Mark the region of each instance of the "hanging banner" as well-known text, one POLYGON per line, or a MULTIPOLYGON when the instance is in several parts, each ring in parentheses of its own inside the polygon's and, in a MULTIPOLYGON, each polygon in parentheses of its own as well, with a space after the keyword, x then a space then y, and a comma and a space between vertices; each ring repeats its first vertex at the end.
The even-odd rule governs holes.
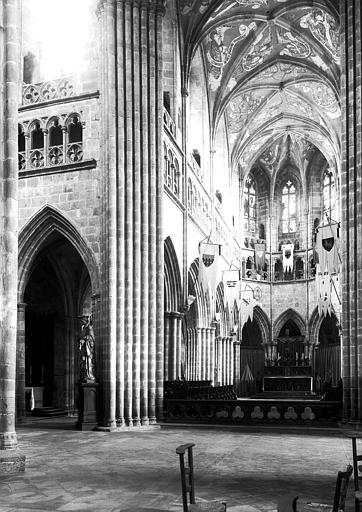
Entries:
POLYGON ((316 233, 316 250, 321 273, 329 272, 329 274, 334 274, 339 273, 340 269, 339 254, 339 223, 334 222, 317 228, 316 233))
POLYGON ((265 263, 265 244, 263 243, 257 244, 259 243, 255 244, 255 262, 256 270, 260 272, 264 271, 265 263))
POLYGON ((240 285, 240 270, 227 270, 223 272, 223 276, 224 298, 224 303, 225 307, 228 307, 230 312, 232 311, 235 303, 235 301, 239 307, 240 285))
POLYGON ((253 320, 253 312, 254 304, 253 289, 248 289, 241 292, 241 296, 239 312, 239 316, 240 328, 242 332, 243 327, 247 322, 250 318, 251 323, 253 320))
POLYGON ((293 268, 293 260, 294 244, 284 244, 286 245, 282 245, 283 261, 283 271, 286 272, 292 272, 293 268))
POLYGON ((219 261, 221 253, 221 245, 204 242, 199 242, 199 283, 205 295, 209 294, 210 306, 210 313, 212 319, 215 311, 216 286, 218 281, 219 267, 219 261))
POLYGON ((320 316, 325 316, 326 318, 327 314, 331 315, 331 295, 332 287, 331 278, 328 272, 324 273, 320 272, 322 271, 319 264, 315 267, 317 268, 316 277, 316 287, 317 297, 318 311, 320 316))

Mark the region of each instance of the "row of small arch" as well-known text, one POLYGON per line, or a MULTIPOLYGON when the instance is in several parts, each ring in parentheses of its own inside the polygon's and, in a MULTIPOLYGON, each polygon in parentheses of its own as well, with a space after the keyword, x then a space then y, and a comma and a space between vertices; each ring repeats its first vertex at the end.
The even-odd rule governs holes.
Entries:
POLYGON ((25 138, 29 136, 30 142, 30 149, 40 149, 44 147, 44 134, 47 134, 48 138, 48 146, 54 146, 61 145, 63 142, 64 131, 67 135, 67 143, 77 143, 82 142, 83 136, 83 125, 79 113, 73 113, 68 115, 65 119, 57 116, 53 116, 47 120, 43 121, 36 119, 31 122, 25 131, 23 123, 18 125, 18 141, 19 151, 25 151, 25 138))

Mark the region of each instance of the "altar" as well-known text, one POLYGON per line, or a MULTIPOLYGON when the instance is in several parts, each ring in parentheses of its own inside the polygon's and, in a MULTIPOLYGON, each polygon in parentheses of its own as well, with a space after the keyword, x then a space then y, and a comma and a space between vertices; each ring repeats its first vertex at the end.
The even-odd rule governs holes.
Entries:
POLYGON ((264 368, 263 391, 266 392, 273 392, 295 394, 293 393, 311 394, 313 390, 313 385, 312 368, 309 364, 304 366, 268 366, 264 368))

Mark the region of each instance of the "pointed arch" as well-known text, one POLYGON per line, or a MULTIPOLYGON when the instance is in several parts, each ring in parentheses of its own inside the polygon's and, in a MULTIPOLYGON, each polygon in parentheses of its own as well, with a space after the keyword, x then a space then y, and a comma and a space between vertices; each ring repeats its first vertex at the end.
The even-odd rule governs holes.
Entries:
POLYGON ((255 306, 253 312, 253 319, 258 323, 262 336, 263 343, 266 343, 270 341, 271 337, 271 325, 269 320, 266 314, 262 309, 260 306, 255 306))
POLYGON ((89 273, 93 294, 99 293, 100 283, 99 268, 93 253, 80 233, 73 223, 61 212, 52 206, 46 204, 42 209, 37 212, 25 225, 19 233, 18 248, 19 246, 18 264, 19 272, 18 301, 22 303, 28 276, 36 257, 41 249, 46 245, 48 237, 53 233, 57 232, 70 242, 79 254, 87 268, 89 273))
POLYGON ((318 336, 320 328, 323 319, 324 318, 319 315, 318 308, 316 307, 313 312, 310 319, 309 324, 309 330, 310 342, 316 345, 318 344, 318 336))
POLYGON ((165 284, 165 311, 170 312, 175 312, 180 311, 182 303, 182 289, 180 269, 178 260, 174 245, 170 237, 167 237, 164 242, 164 262, 165 284))
POLYGON ((274 324, 273 333, 274 337, 278 336, 283 326, 288 320, 292 320, 298 327, 302 336, 306 336, 306 328, 305 323, 300 315, 293 309, 289 307, 289 309, 282 313, 277 319, 274 324))
MULTIPOLYGON (((190 266, 188 274, 188 285, 189 287, 188 292, 196 297, 196 298, 188 313, 188 318, 190 321, 193 316, 194 326, 207 326, 207 314, 208 308, 205 297, 201 289, 198 278, 199 266, 199 261, 197 257, 190 266)), ((190 326, 193 322, 188 322, 190 326)))

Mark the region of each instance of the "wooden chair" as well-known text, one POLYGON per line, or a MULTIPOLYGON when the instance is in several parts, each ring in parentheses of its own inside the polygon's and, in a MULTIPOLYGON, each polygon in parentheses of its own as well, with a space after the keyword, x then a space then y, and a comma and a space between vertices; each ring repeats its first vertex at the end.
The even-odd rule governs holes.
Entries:
POLYGON ((182 495, 183 505, 183 512, 226 512, 226 503, 216 501, 195 503, 194 475, 193 458, 193 451, 194 443, 187 443, 176 448, 176 452, 179 456, 181 476, 182 495))
POLYGON ((358 436, 352 436, 352 443, 353 465, 354 482, 355 502, 355 512, 359 512, 360 508, 360 504, 362 500, 362 491, 360 491, 360 481, 362 481, 362 465, 358 464, 362 461, 362 454, 358 454, 357 449, 357 442, 358 436))
POLYGON ((289 501, 289 505, 286 505, 285 499, 278 504, 278 512, 311 512, 315 511, 322 512, 339 512, 344 511, 349 481, 353 471, 352 465, 348 465, 346 471, 338 471, 334 496, 333 505, 323 504, 324 503, 311 502, 304 499, 297 503, 298 497, 294 498, 293 503, 289 501))

